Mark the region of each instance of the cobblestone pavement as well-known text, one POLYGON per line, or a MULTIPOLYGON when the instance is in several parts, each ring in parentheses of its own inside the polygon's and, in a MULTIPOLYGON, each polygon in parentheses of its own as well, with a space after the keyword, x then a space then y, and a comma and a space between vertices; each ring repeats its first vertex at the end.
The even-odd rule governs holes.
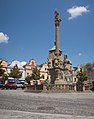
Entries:
POLYGON ((0 90, 0 119, 94 119, 94 93, 33 93, 25 92, 22 90, 0 90))

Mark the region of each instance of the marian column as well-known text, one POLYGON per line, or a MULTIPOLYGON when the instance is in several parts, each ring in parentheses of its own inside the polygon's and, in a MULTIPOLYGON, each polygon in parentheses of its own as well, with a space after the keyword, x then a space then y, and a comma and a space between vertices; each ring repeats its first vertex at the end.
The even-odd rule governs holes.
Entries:
POLYGON ((59 27, 61 20, 59 17, 59 12, 58 14, 57 9, 54 13, 55 17, 55 35, 56 47, 55 55, 58 57, 60 53, 59 50, 59 27))
POLYGON ((57 84, 61 83, 61 82, 63 78, 63 71, 62 73, 63 69, 63 65, 62 56, 62 52, 59 47, 59 28, 61 20, 59 17, 59 14, 56 9, 54 13, 55 21, 55 47, 50 50, 49 52, 48 67, 49 74, 51 78, 51 82, 52 84, 56 83, 57 84))
POLYGON ((56 9, 54 13, 55 21, 55 44, 53 48, 49 50, 48 66, 48 70, 50 79, 50 83, 53 84, 66 84, 66 78, 67 74, 69 74, 71 65, 70 61, 68 61, 67 56, 63 61, 62 56, 62 52, 59 47, 59 28, 61 20, 59 17, 59 14, 57 10, 56 9), (68 67, 65 67, 66 66, 68 67))

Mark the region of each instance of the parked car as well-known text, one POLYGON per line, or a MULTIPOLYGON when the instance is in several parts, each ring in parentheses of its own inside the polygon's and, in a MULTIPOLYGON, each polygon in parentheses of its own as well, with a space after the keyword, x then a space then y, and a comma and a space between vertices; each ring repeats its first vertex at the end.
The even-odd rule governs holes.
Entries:
POLYGON ((18 82, 20 83, 16 83, 16 87, 18 88, 22 88, 22 89, 26 88, 26 85, 24 83, 18 82))
POLYGON ((17 80, 15 81, 16 83, 16 87, 18 88, 22 88, 22 89, 26 88, 25 81, 21 80, 17 80))
POLYGON ((17 87, 15 83, 9 82, 11 83, 7 83, 1 88, 4 89, 17 89, 17 87))
POLYGON ((1 80, 0 82, 0 89, 2 89, 4 85, 4 84, 1 80))

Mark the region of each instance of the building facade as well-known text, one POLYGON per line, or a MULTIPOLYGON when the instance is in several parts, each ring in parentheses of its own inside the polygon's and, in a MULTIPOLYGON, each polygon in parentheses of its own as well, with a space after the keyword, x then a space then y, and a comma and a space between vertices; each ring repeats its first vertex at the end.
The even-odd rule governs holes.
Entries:
POLYGON ((36 68, 37 65, 35 60, 33 59, 32 59, 29 61, 30 62, 25 65, 24 64, 25 76, 26 78, 28 75, 32 75, 32 72, 34 68, 36 68))
POLYGON ((2 59, 0 59, 1 62, 2 60, 1 66, 2 64, 2 68, 5 72, 6 75, 7 73, 8 62, 2 59))
POLYGON ((17 65, 18 68, 22 74, 22 77, 19 79, 25 80, 25 71, 23 66, 27 63, 23 62, 21 62, 17 60, 14 60, 10 63, 12 64, 8 64, 7 69, 7 73, 10 73, 11 69, 13 69, 13 67, 17 65))
POLYGON ((48 70, 48 64, 45 63, 43 64, 40 66, 39 65, 40 69, 40 73, 42 77, 40 80, 44 82, 46 79, 49 79, 48 70))

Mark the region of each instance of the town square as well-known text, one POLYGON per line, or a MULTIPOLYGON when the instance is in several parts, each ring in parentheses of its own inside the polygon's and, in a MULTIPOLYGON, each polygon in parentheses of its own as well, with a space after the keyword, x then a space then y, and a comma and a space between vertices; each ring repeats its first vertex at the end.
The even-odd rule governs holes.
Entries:
POLYGON ((22 90, 0 90, 0 119, 94 119, 94 93, 35 93, 25 92, 22 90))
POLYGON ((49 1, 19 0, 14 0, 14 2, 11 0, 6 1, 0 0, 0 12, 1 16, 0 23, 0 119, 94 119, 94 56, 93 52, 94 50, 93 42, 94 35, 93 30, 94 28, 93 15, 94 7, 93 9, 94 1, 85 0, 87 1, 81 0, 77 1, 71 0, 72 1, 62 0, 49 1))

